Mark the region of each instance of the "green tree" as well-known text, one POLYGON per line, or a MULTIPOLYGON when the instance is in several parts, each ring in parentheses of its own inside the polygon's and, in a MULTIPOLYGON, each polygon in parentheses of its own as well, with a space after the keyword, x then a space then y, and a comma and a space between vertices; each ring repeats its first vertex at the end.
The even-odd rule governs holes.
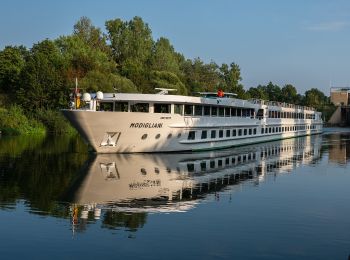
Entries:
POLYGON ((152 70, 161 71, 167 71, 175 73, 178 75, 180 74, 180 69, 177 55, 173 47, 170 43, 168 39, 161 37, 154 45, 151 60, 151 66, 152 70))
POLYGON ((168 71, 152 71, 150 76, 152 84, 156 87, 161 88, 166 88, 175 89, 178 91, 175 94, 187 95, 187 90, 185 86, 181 81, 176 74, 168 71))
POLYGON ((240 98, 244 98, 245 93, 243 85, 238 82, 242 80, 240 73, 240 68, 237 64, 233 63, 231 63, 229 67, 225 62, 220 68, 222 83, 224 83, 220 86, 222 87, 224 91, 236 93, 240 98))
POLYGON ((218 86, 220 82, 220 76, 218 70, 218 65, 213 62, 206 64, 199 58, 195 58, 194 60, 187 60, 183 62, 181 67, 185 75, 185 81, 189 92, 208 91, 217 91, 218 86))
POLYGON ((28 54, 28 52, 24 46, 17 47, 7 46, 0 53, 0 92, 10 94, 14 94, 19 87, 20 81, 20 75, 25 65, 25 59, 28 54))
POLYGON ((317 109, 321 110, 323 106, 327 103, 327 98, 322 91, 321 91, 316 88, 313 88, 305 92, 305 105, 313 107, 317 109))
POLYGON ((106 53, 109 54, 111 50, 107 44, 107 36, 102 33, 101 29, 94 26, 91 21, 88 17, 82 16, 74 26, 73 35, 74 35, 78 37, 87 45, 94 49, 97 49, 106 53))
POLYGON ((116 63, 112 60, 110 58, 108 54, 98 49, 94 49, 83 41, 80 37, 75 35, 71 36, 67 36, 61 37, 55 41, 60 50, 64 58, 68 65, 66 72, 66 76, 69 82, 73 82, 76 77, 79 79, 84 78, 89 71, 97 70, 105 73, 109 73, 116 72, 116 63))
POLYGON ((292 85, 290 84, 286 84, 288 85, 283 86, 281 90, 281 94, 282 100, 279 101, 285 100, 284 101, 284 102, 289 103, 296 103, 298 100, 297 92, 296 88, 292 85))
POLYGON ((64 78, 62 76, 66 66, 63 58, 58 48, 53 41, 46 40, 34 45, 30 52, 28 59, 21 73, 21 86, 17 93, 19 103, 25 108, 30 110, 37 109, 52 109, 64 106, 66 103, 66 94, 64 78))
POLYGON ((134 17, 130 22, 124 22, 120 19, 110 20, 106 22, 106 27, 114 59, 118 65, 118 68, 122 76, 125 76, 131 80, 138 87, 140 92, 148 92, 152 90, 149 80, 149 66, 152 53, 153 41, 150 28, 143 21, 140 17, 134 17))
POLYGON ((251 87, 247 92, 251 98, 261 99, 264 100, 268 100, 268 97, 266 93, 266 87, 259 85, 255 88, 256 87, 251 87))
POLYGON ((88 92, 95 92, 99 91, 108 92, 131 92, 136 93, 137 89, 131 80, 117 74, 109 73, 107 74, 102 72, 96 71, 91 71, 79 82, 79 87, 88 92))
POLYGON ((268 100, 273 101, 277 101, 284 102, 281 100, 285 100, 282 98, 282 94, 281 89, 278 85, 276 85, 271 82, 270 82, 266 85, 265 89, 268 99, 268 100))

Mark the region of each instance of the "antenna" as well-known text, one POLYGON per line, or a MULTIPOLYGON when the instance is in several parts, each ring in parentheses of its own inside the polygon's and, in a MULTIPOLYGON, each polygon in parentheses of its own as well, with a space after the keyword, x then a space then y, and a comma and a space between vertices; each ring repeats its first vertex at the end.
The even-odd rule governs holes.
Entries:
POLYGON ((76 76, 75 81, 75 93, 77 93, 78 85, 78 80, 76 76))

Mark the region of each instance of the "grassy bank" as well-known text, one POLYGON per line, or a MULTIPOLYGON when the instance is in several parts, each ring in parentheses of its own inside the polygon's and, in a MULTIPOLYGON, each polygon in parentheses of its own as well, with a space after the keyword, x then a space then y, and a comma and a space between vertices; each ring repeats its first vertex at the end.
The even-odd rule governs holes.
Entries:
POLYGON ((14 105, 7 108, 0 108, 0 130, 3 135, 45 135, 46 133, 63 134, 71 134, 75 133, 75 131, 64 118, 59 111, 45 110, 37 110, 33 112, 29 113, 25 113, 21 107, 14 105))

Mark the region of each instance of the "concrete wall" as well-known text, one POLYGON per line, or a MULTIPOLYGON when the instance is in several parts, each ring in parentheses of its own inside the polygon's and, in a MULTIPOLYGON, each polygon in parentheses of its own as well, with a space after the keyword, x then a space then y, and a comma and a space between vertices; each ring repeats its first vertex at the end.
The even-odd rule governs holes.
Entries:
POLYGON ((349 95, 348 91, 334 91, 336 92, 331 92, 331 101, 334 105, 338 106, 343 105, 349 105, 349 95))
POLYGON ((329 120, 328 123, 333 124, 340 124, 341 122, 341 107, 337 107, 336 111, 333 114, 329 120))

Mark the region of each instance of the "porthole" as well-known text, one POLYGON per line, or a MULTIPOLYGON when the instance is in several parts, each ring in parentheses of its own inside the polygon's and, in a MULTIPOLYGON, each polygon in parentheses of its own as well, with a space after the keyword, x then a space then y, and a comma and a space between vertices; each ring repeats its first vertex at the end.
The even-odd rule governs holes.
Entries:
POLYGON ((161 173, 160 172, 159 168, 155 167, 155 173, 157 174, 161 173))
POLYGON ((141 173, 142 175, 146 175, 147 173, 147 172, 145 168, 141 168, 141 173))
POLYGON ((144 140, 147 138, 147 134, 143 134, 145 135, 142 135, 141 139, 144 140))
POLYGON ((169 139, 173 136, 172 135, 170 132, 167 137, 167 139, 169 139))
POLYGON ((177 136, 177 138, 180 138, 181 137, 181 133, 180 132, 177 136))
POLYGON ((155 139, 159 139, 160 138, 160 134, 157 134, 155 137, 155 139))

